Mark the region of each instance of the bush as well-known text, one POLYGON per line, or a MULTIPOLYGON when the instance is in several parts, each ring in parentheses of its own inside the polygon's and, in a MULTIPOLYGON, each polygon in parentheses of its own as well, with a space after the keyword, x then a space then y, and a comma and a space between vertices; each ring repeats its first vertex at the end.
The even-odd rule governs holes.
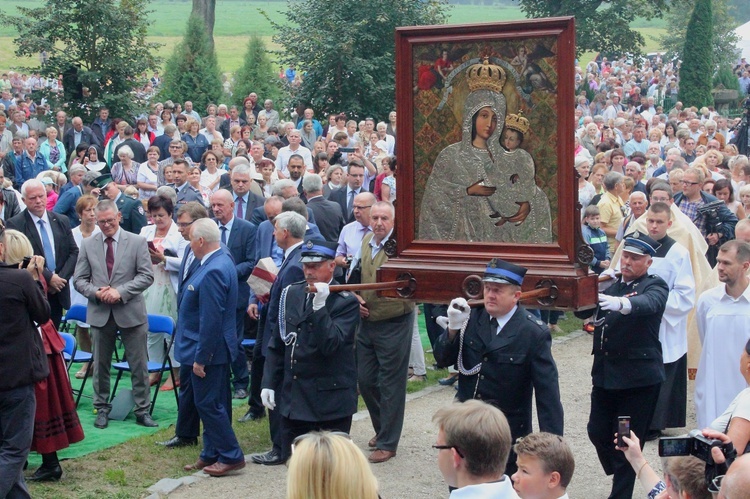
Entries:
POLYGON ((235 81, 233 99, 238 106, 242 105, 244 100, 250 93, 255 92, 259 97, 261 106, 265 99, 278 100, 281 93, 279 78, 274 70, 265 45, 260 37, 253 35, 249 40, 242 67, 234 75, 235 81))
POLYGON ((680 71, 680 84, 679 99, 687 106, 693 106, 700 107, 713 105, 713 97, 711 93, 712 86, 711 81, 714 68, 712 46, 709 42, 713 35, 713 21, 711 0, 697 0, 688 25, 682 64, 680 71))

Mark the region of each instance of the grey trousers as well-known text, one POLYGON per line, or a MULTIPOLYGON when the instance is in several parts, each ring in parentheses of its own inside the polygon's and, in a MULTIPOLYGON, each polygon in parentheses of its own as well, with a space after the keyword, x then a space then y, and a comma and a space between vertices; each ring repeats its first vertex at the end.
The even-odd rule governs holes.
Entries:
POLYGON ((356 346, 359 389, 368 409, 377 438, 377 449, 396 452, 403 426, 409 357, 412 338, 412 326, 415 314, 409 313, 395 318, 374 322, 363 320, 358 333, 356 346))
POLYGON ((131 370, 132 390, 136 406, 134 411, 137 417, 147 413, 150 407, 150 390, 147 367, 148 355, 147 343, 148 323, 131 328, 119 328, 115 322, 114 318, 111 314, 105 327, 91 327, 94 371, 93 376, 94 400, 93 404, 95 409, 109 413, 111 406, 109 402, 110 390, 110 372, 112 356, 115 348, 116 332, 120 330, 125 350, 125 354, 131 370))

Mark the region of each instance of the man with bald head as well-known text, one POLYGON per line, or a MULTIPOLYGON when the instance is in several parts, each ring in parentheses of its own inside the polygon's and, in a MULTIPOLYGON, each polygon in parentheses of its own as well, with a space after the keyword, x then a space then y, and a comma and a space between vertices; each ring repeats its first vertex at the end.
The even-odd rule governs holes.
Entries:
POLYGON ((247 360, 240 342, 244 339, 246 311, 249 299, 250 291, 247 281, 256 263, 255 246, 257 227, 249 222, 235 215, 235 202, 232 194, 227 190, 219 189, 211 197, 211 208, 220 232, 220 242, 227 246, 232 256, 236 267, 238 286, 238 297, 235 311, 236 317, 237 340, 235 347, 238 352, 232 363, 234 398, 241 399, 247 398, 247 392, 249 385, 249 375, 247 367, 247 360))
POLYGON ((102 145, 89 127, 84 126, 83 121, 78 116, 72 119, 72 127, 67 129, 61 139, 63 143, 65 150, 69 152, 69 155, 75 154, 75 149, 79 144, 84 143, 91 145, 97 145, 102 147, 102 145))
POLYGON ((750 499, 750 455, 746 454, 739 457, 732 463, 724 477, 718 497, 720 499, 750 499))

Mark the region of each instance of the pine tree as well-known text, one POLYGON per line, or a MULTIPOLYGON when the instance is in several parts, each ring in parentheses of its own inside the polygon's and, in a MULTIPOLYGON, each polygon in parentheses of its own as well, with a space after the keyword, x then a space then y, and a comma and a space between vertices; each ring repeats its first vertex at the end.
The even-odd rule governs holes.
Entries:
POLYGON ((263 40, 259 36, 253 35, 248 43, 243 65, 234 75, 235 84, 233 98, 237 105, 241 106, 245 97, 254 91, 259 97, 260 104, 267 99, 277 100, 280 94, 280 88, 279 79, 274 70, 263 40))
POLYGON ((192 101, 195 109, 204 109, 211 102, 216 103, 222 98, 223 92, 222 80, 215 51, 211 45, 205 30, 205 23, 200 17, 191 16, 188 21, 186 34, 182 42, 177 45, 172 55, 165 64, 162 88, 159 94, 160 99, 170 99, 177 102, 192 101))
POLYGON ((696 0, 694 8, 688 25, 682 64, 680 71, 680 85, 679 98, 685 106, 693 106, 700 107, 713 105, 713 98, 711 93, 713 72, 714 68, 712 46, 711 42, 713 34, 713 21, 711 0, 696 0))

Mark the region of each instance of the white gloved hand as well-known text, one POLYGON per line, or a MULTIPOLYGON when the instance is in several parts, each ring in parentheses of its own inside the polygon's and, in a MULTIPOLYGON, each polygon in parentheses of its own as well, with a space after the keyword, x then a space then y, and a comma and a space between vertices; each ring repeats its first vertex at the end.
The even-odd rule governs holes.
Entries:
POLYGON ((326 300, 330 293, 329 284, 320 282, 314 284, 316 291, 313 298, 312 305, 313 310, 316 311, 324 307, 326 302, 326 300))
POLYGON ((275 399, 275 391, 270 389, 262 389, 261 394, 261 398, 263 406, 270 410, 274 410, 276 406, 275 399))
POLYGON ((452 330, 459 330, 463 324, 470 316, 470 308, 468 302, 463 298, 454 298, 451 302, 447 309, 448 321, 448 327, 452 330))
POLYGON ((444 329, 448 329, 448 324, 449 322, 448 317, 444 316, 440 316, 435 319, 436 324, 440 327, 444 329))
POLYGON ((623 306, 621 301, 619 297, 612 296, 606 295, 600 293, 598 296, 599 304, 601 310, 610 311, 620 311, 623 306))
POLYGON ((610 279, 598 282, 598 291, 601 292, 605 290, 615 283, 616 279, 616 272, 614 269, 610 268, 603 271, 599 277, 606 276, 610 277, 610 279))

